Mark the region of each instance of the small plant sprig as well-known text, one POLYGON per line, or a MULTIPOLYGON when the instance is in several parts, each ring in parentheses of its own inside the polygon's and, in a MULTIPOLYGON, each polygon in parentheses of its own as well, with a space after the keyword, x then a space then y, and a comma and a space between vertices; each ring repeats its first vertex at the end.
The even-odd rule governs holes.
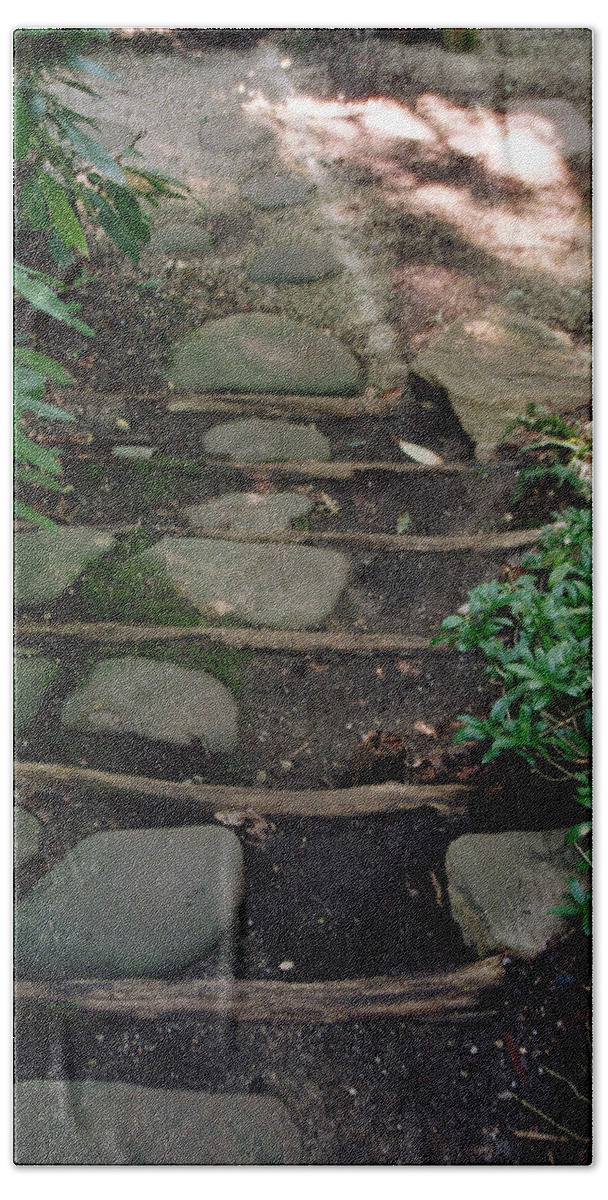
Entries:
MULTIPOLYGON (((489 743, 482 762, 489 762, 505 751, 515 751, 529 762, 536 772, 556 781, 571 779, 579 803, 591 809, 590 761, 591 753, 591 637, 592 521, 590 509, 569 508, 540 536, 538 550, 523 559, 523 573, 509 582, 495 580, 472 589, 468 597, 468 612, 447 617, 434 643, 443 642, 462 651, 480 650, 486 661, 486 675, 501 687, 501 694, 485 718, 463 714, 454 741, 477 741, 489 743)), ((586 933, 590 930, 590 890, 580 877, 591 870, 591 853, 587 847, 592 822, 585 820, 570 830, 565 840, 577 850, 576 875, 570 879, 564 903, 554 910, 564 916, 579 915, 586 933)))
POLYGON ((543 482, 550 482, 556 490, 567 487, 588 504, 591 494, 592 468, 592 423, 570 423, 558 414, 554 414, 533 402, 529 402, 525 414, 512 422, 507 429, 508 434, 520 429, 539 434, 539 438, 518 449, 519 456, 533 455, 533 461, 521 469, 516 490, 511 501, 515 505, 522 502, 532 488, 543 482))

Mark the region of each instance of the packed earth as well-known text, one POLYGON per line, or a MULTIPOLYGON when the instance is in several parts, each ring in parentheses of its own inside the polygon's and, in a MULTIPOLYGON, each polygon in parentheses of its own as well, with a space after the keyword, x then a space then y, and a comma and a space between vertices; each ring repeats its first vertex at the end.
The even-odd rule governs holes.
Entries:
POLYGON ((572 864, 563 834, 580 817, 571 792, 539 777, 515 756, 484 768, 478 746, 453 744, 460 714, 485 713, 497 692, 477 656, 431 644, 444 618, 462 608, 472 587, 514 571, 565 498, 543 488, 517 503, 520 440, 508 427, 532 402, 575 420, 589 420, 590 264, 590 36, 586 30, 483 30, 472 53, 396 31, 121 31, 94 56, 120 80, 95 84, 103 99, 77 98, 112 155, 136 146, 147 165, 183 182, 190 191, 155 210, 152 239, 135 267, 98 234, 85 278, 65 275, 96 338, 16 310, 36 349, 65 362, 77 385, 49 388, 49 398, 76 419, 67 425, 30 419, 30 434, 61 457, 63 493, 19 489, 57 528, 16 522, 16 807, 17 1163, 190 1164, 584 1164, 590 1161, 590 939, 556 913, 572 864))

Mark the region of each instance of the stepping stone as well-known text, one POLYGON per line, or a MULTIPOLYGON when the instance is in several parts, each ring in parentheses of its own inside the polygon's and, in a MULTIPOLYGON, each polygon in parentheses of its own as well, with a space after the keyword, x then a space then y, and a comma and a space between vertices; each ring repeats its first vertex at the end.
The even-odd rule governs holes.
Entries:
POLYGON ((463 428, 475 444, 477 460, 486 461, 505 438, 506 426, 517 416, 523 414, 530 401, 556 412, 590 403, 590 359, 586 352, 574 347, 566 334, 556 333, 543 323, 496 306, 479 315, 456 321, 432 339, 411 366, 411 372, 433 384, 444 388, 463 428))
POLYGON ((314 501, 304 495, 296 493, 278 493, 264 494, 252 492, 248 493, 231 493, 203 504, 188 506, 185 510, 188 519, 193 526, 248 531, 269 532, 287 529, 293 520, 307 516, 314 507, 314 501))
POLYGON ((189 222, 184 220, 178 222, 160 223, 153 228, 151 239, 146 247, 146 251, 159 252, 174 255, 195 255, 200 256, 208 253, 213 249, 214 243, 212 235, 205 229, 195 222, 189 222))
POLYGON ((546 832, 513 832, 465 835, 457 839, 449 846, 446 857, 448 889, 453 916, 460 926, 466 943, 474 947, 479 957, 503 949, 530 960, 545 950, 551 938, 564 929, 564 920, 548 911, 560 903, 572 870, 572 852, 564 846, 565 828, 546 832))
POLYGON ((117 457, 145 461, 150 460, 155 452, 153 448, 137 445, 118 445, 113 447, 112 451, 112 455, 117 457))
POLYGON ((227 153, 250 152, 274 141, 274 134, 269 128, 248 118, 240 111, 209 117, 200 122, 199 141, 203 153, 222 151, 227 153))
POLYGON ((313 425, 299 425, 291 422, 258 418, 251 418, 223 423, 213 427, 204 437, 204 448, 209 454, 226 455, 236 461, 328 461, 331 456, 330 440, 313 425))
POLYGON ((363 374, 351 350, 323 331, 274 314, 257 313, 235 315, 207 323, 178 342, 174 347, 170 379, 177 391, 226 391, 315 395, 351 395, 359 390, 363 374))
POLYGON ((14 730, 17 735, 23 735, 32 724, 43 702, 46 692, 57 675, 58 667, 52 659, 18 652, 15 662, 14 730))
POLYGON ((204 613, 227 615, 254 625, 282 629, 317 628, 332 612, 348 579, 349 559, 340 552, 304 547, 242 544, 198 538, 174 538, 166 537, 145 553, 162 562, 172 583, 204 613))
POLYGON ((62 710, 61 721, 64 726, 88 733, 134 734, 147 739, 181 745, 190 745, 193 739, 199 739, 209 751, 226 752, 233 748, 237 740, 238 711, 233 695, 225 685, 203 671, 191 670, 170 663, 126 657, 98 663, 86 683, 68 696, 62 710))
POLYGON ((50 530, 44 529, 15 535, 15 601, 18 606, 31 606, 54 600, 82 573, 86 565, 111 549, 116 542, 113 536, 98 529, 84 526, 71 526, 50 530))
POLYGON ((15 866, 19 867, 38 854, 42 838, 43 828, 40 822, 22 806, 17 805, 14 809, 14 828, 13 837, 15 866))
POLYGON ((330 254, 318 247, 306 244, 285 244, 272 247, 257 254, 248 269, 248 276, 252 281, 266 283, 286 283, 297 284, 317 280, 339 273, 343 266, 330 254))
POLYGON ((241 187, 241 195, 259 208, 270 210, 308 203, 315 189, 315 185, 307 182, 297 176, 278 174, 268 171, 258 172, 241 187))
POLYGON ((180 971, 207 955, 220 939, 231 935, 243 892, 243 854, 236 834, 222 827, 201 825, 177 828, 121 830, 97 833, 79 842, 16 906, 16 959, 19 973, 27 977, 164 977, 180 971))
POLYGON ((298 1165, 301 1160, 301 1141, 284 1105, 272 1097, 233 1093, 206 1093, 193 1090, 152 1089, 128 1083, 32 1079, 15 1084, 15 1162, 19 1165, 169 1165, 217 1166, 298 1165))

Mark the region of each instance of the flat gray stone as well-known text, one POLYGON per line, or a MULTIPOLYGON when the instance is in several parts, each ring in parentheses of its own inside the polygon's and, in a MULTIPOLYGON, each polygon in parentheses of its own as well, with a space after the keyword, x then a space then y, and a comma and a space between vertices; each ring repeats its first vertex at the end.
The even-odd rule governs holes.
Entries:
POLYGON ((55 599, 78 578, 89 561, 96 559, 114 546, 116 540, 112 535, 93 528, 82 526, 59 527, 55 530, 42 529, 32 532, 17 534, 15 538, 15 599, 18 606, 33 606, 55 599))
POLYGON ((475 444, 476 459, 486 461, 504 439, 507 426, 515 417, 523 414, 530 401, 556 412, 590 403, 590 359, 586 352, 573 346, 568 336, 556 333, 543 323, 496 306, 479 315, 458 320, 434 337, 411 366, 412 373, 444 388, 463 428, 475 444))
POLYGON ((199 224, 193 221, 182 220, 156 224, 153 229, 151 239, 145 248, 148 251, 164 253, 170 255, 188 255, 201 256, 210 252, 214 244, 212 235, 199 224))
POLYGON ((474 946, 479 958, 496 950, 506 950, 529 960, 544 951, 550 939, 565 928, 561 917, 550 914, 548 910, 561 903, 572 868, 572 854, 564 845, 565 828, 544 832, 513 832, 465 835, 451 843, 446 854, 446 869, 452 914, 461 927, 465 943, 474 946))
POLYGON ((252 177, 241 186, 241 195, 257 207, 270 210, 307 203, 315 190, 315 186, 296 176, 281 174, 276 174, 270 171, 262 171, 252 177))
POLYGON ((154 448, 147 447, 139 445, 118 445, 113 447, 112 451, 112 455, 116 457, 144 461, 150 460, 155 452, 154 448))
POLYGON ((262 418, 251 418, 222 423, 212 428, 204 437, 204 448, 209 454, 226 455, 237 461, 328 461, 332 455, 329 439, 312 425, 303 425, 280 420, 266 420, 262 418))
POLYGON ((58 667, 53 660, 41 656, 18 653, 15 659, 14 724, 15 733, 22 736, 32 724, 43 701, 49 687, 57 675, 58 667))
POLYGON ((169 375, 176 391, 226 391, 315 395, 350 395, 359 391, 362 375, 358 362, 350 350, 324 331, 272 313, 239 314, 208 322, 179 341, 174 347, 169 375))
POLYGON ((283 1104, 269 1096, 143 1088, 134 1084, 33 1079, 15 1084, 15 1162, 20 1165, 236 1165, 298 1165, 301 1155, 300 1138, 283 1104))
POLYGON ((40 822, 22 806, 18 805, 14 807, 14 828, 13 837, 15 866, 19 867, 38 854, 42 838, 43 828, 40 822))
POLYGON ((329 253, 313 245, 288 243, 271 247, 257 254, 248 269, 248 276, 252 281, 266 283, 287 283, 298 284, 317 280, 336 274, 342 270, 342 265, 329 253))
POLYGON ((293 520, 307 516, 314 507, 314 501, 302 494, 294 493, 272 493, 268 494, 250 492, 226 494, 215 500, 201 504, 189 506, 184 510, 192 526, 222 529, 267 532, 287 529, 293 520))
POLYGON ((200 122, 199 141, 203 153, 222 151, 227 153, 250 152, 274 141, 274 134, 269 128, 245 116, 239 109, 233 112, 216 115, 211 115, 200 122))
POLYGON ((16 906, 16 960, 18 972, 27 977, 162 977, 176 973, 208 954, 220 939, 231 933, 243 891, 243 854, 235 833, 215 825, 176 828, 124 830, 98 833, 80 841, 16 906))
POLYGON ((349 560, 343 553, 306 547, 243 544, 199 538, 174 538, 166 537, 146 552, 162 562, 174 586, 183 593, 204 613, 227 615, 254 625, 285 629, 316 628, 329 616, 347 582, 349 571, 349 560))
POLYGON ((141 737, 181 745, 189 745, 196 737, 211 751, 227 752, 237 743, 238 708, 231 691, 223 684, 203 671, 187 669, 170 663, 126 657, 98 662, 86 683, 68 696, 62 709, 61 720, 64 726, 86 732, 120 734, 133 733, 141 737))

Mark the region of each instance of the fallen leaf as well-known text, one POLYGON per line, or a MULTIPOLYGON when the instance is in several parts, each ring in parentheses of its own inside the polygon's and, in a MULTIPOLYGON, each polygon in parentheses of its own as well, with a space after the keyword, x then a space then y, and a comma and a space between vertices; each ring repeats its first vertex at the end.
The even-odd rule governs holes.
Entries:
POLYGON ((317 496, 317 503, 319 504, 328 511, 330 515, 337 515, 340 511, 340 505, 330 496, 324 492, 320 492, 317 496))
POLYGON ((400 449, 406 456, 423 465, 432 467, 442 465, 444 460, 434 452, 422 446, 404 441, 399 441, 398 444, 400 449))
POLYGON ((130 426, 129 422, 122 418, 116 418, 115 422, 117 427, 124 430, 129 430, 130 426))
POLYGON ((396 662, 396 667, 399 672, 405 675, 410 675, 416 678, 420 677, 422 673, 421 669, 422 665, 422 660, 416 659, 410 660, 400 660, 396 662))
POLYGON ((413 728, 415 731, 430 737, 437 738, 437 734, 436 729, 420 720, 414 723, 413 728))
POLYGON ((396 534, 404 534, 409 528, 411 524, 411 518, 409 512, 406 511, 400 514, 396 523, 396 534))

